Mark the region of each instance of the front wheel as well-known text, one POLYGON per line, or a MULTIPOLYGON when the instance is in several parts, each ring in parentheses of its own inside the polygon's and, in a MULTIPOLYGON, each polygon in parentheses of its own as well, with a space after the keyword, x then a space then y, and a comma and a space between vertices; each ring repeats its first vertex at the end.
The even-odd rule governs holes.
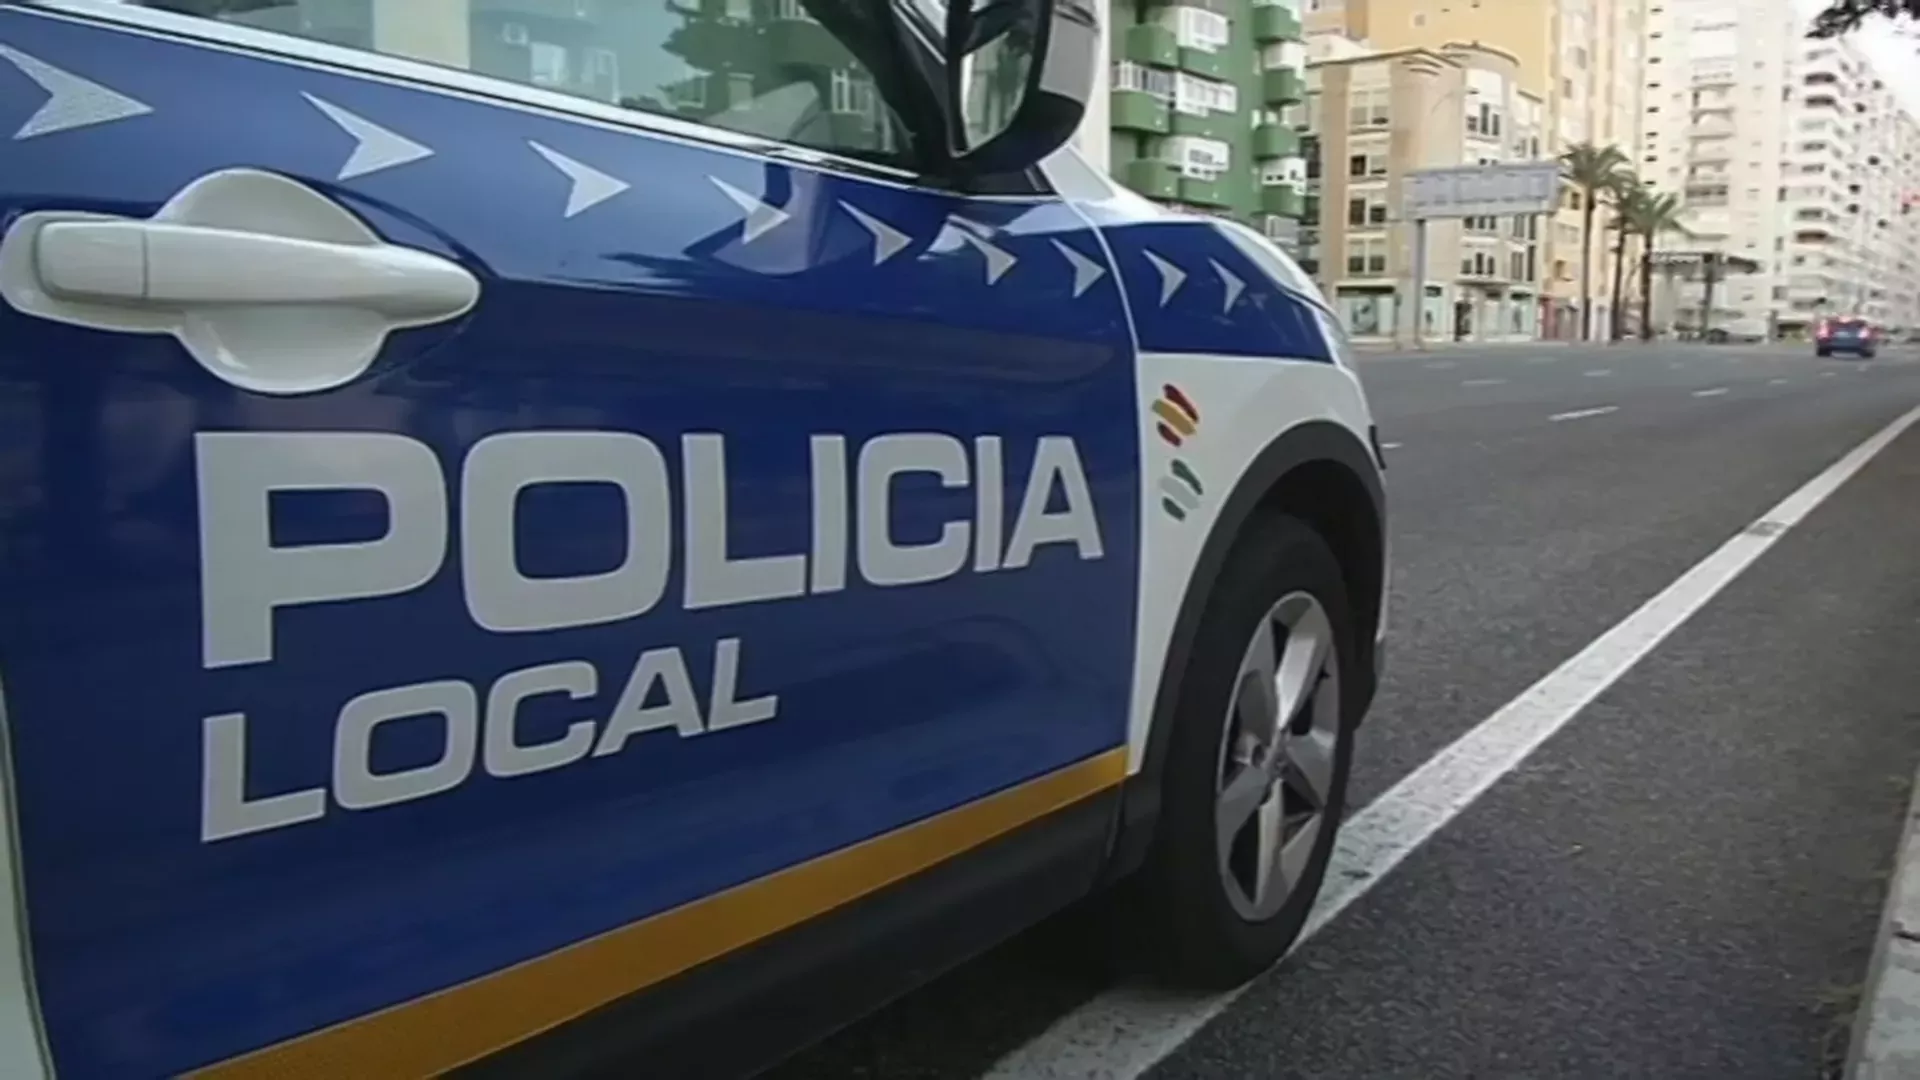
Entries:
POLYGON ((1299 936, 1322 884, 1344 809, 1359 702, 1353 613, 1338 561, 1322 537, 1297 518, 1277 514, 1258 519, 1237 542, 1206 605, 1181 684, 1162 781, 1162 810, 1145 866, 1132 886, 1129 934, 1157 975, 1180 985, 1216 990, 1240 984, 1275 964, 1299 936))

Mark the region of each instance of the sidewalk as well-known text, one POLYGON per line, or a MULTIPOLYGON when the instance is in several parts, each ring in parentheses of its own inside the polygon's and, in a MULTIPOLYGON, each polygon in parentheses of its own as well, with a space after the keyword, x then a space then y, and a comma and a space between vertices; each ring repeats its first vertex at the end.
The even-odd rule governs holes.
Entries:
POLYGON ((1879 931, 1854 1025, 1845 1077, 1849 1080, 1912 1080, 1920 1077, 1920 781, 1916 781, 1879 931))

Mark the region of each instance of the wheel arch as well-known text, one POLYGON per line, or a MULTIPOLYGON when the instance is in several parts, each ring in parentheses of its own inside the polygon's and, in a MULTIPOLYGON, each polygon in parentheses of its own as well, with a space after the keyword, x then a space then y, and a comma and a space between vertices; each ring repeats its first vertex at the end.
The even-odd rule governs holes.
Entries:
POLYGON ((1144 860, 1159 815, 1161 780, 1184 671, 1204 610, 1231 551, 1249 523, 1262 514, 1285 513, 1300 517, 1325 537, 1339 562, 1359 621, 1357 637, 1363 676, 1359 690, 1364 709, 1377 689, 1377 633, 1382 616, 1386 585, 1386 509, 1380 457, 1349 426, 1318 419, 1288 429, 1256 454, 1227 497, 1195 563, 1177 613, 1152 704, 1151 719, 1141 766, 1126 784, 1108 880, 1127 875, 1144 860))

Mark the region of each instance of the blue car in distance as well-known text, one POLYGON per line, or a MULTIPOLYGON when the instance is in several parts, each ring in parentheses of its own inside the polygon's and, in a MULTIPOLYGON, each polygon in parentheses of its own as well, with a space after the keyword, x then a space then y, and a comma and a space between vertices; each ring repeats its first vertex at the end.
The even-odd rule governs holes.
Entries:
POLYGON ((1822 320, 1816 331, 1816 355, 1825 358, 1838 353, 1855 355, 1863 359, 1874 359, 1880 339, 1878 332, 1867 320, 1858 318, 1834 318, 1822 320))

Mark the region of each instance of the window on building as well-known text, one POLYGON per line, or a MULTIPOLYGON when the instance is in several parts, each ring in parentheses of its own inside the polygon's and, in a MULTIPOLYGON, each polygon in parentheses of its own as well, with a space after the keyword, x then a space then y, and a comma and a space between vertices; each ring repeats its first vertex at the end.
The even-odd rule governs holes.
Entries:
POLYGON ((1383 276, 1387 269, 1387 240, 1382 237, 1348 237, 1346 241, 1347 254, 1346 267, 1348 276, 1383 276))
POLYGON ((1350 92, 1348 108, 1350 128, 1386 127, 1390 121, 1390 94, 1386 88, 1368 88, 1350 92))

